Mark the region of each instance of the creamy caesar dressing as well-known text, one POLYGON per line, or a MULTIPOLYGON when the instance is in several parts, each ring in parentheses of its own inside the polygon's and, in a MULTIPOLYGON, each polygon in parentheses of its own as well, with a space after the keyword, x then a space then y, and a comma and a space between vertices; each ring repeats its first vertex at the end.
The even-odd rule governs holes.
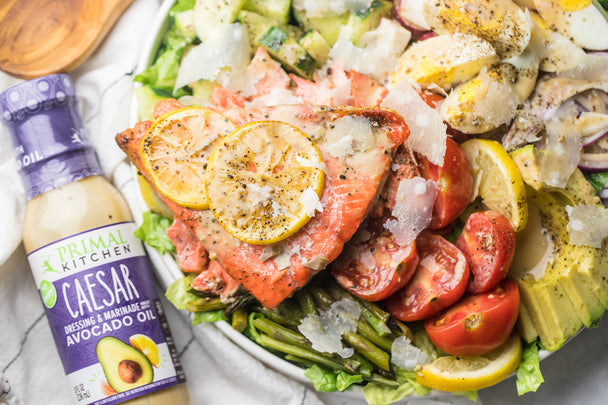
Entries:
MULTIPOLYGON (((91 176, 81 180, 56 188, 35 197, 26 204, 23 233, 23 241, 28 254, 64 238, 94 229, 132 220, 127 204, 121 194, 103 176, 91 176)), ((188 404, 190 400, 186 384, 182 383, 124 402, 125 404, 142 405, 188 404)), ((90 330, 95 331, 94 318, 88 319, 89 323, 76 328, 71 325, 65 331, 69 340, 77 336, 85 337, 85 334, 75 334, 78 332, 90 330)), ((133 298, 134 293, 133 286, 129 287, 130 281, 123 278, 123 283, 113 284, 116 288, 122 288, 124 299, 133 298)), ((74 244, 70 247, 59 246, 60 252, 83 253, 87 250, 83 242, 82 244, 74 244)), ((108 246, 108 255, 117 253, 113 249, 111 240, 104 240, 100 238, 97 241, 108 246)), ((121 242, 123 236, 116 232, 116 236, 110 236, 116 243, 121 242)), ((141 306, 137 303, 121 307, 125 308, 135 306, 138 310, 141 306)), ((81 307, 83 301, 87 303, 96 301, 81 297, 81 307)), ((90 285, 83 287, 80 291, 91 291, 90 285)), ((97 304, 101 305, 103 299, 97 298, 97 304)), ((124 272, 117 272, 124 278, 124 272)), ((113 297, 120 297, 117 292, 113 297)), ((122 317, 111 320, 126 319, 122 317)), ((87 255, 77 255, 82 258, 87 255)), ((124 310, 120 315, 125 315, 124 310)))

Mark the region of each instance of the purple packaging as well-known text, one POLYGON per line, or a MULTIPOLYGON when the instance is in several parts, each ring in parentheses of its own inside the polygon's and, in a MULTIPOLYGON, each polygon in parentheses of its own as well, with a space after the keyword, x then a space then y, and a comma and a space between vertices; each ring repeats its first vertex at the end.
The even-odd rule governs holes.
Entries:
MULTIPOLYGON (((70 387, 74 403, 85 405, 116 404, 184 382, 185 378, 152 275, 142 242, 133 235, 137 225, 132 221, 114 222, 102 213, 102 226, 67 235, 59 228, 53 230, 64 236, 30 252, 28 259, 70 387)), ((21 83, 0 94, 0 115, 13 138, 15 155, 25 187, 28 201, 41 194, 89 176, 102 174, 94 149, 87 140, 78 110, 74 85, 69 75, 56 74, 21 83)), ((83 211, 82 216, 95 215, 95 211, 83 211)), ((110 193, 105 197, 118 198, 118 190, 115 195, 110 193)), ((73 214, 67 212, 57 212, 57 216, 73 214)))
POLYGON ((75 88, 70 76, 65 74, 55 74, 23 82, 0 93, 0 116, 12 136, 14 145, 14 154, 21 173, 28 201, 39 194, 91 175, 98 175, 102 173, 93 148, 87 140, 81 118, 78 110, 75 88))

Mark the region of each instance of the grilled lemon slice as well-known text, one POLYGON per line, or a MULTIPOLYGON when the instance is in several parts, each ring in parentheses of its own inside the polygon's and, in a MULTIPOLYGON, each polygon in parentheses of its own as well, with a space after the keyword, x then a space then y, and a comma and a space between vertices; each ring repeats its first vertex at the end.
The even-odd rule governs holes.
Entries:
POLYGON ((221 114, 210 109, 195 107, 188 107, 172 111, 158 118, 152 125, 143 139, 141 144, 142 158, 143 165, 150 176, 152 182, 163 195, 182 206, 195 209, 207 209, 208 205, 204 188, 204 173, 211 152, 219 140, 234 130, 235 126, 230 120, 221 114))
POLYGON ((282 240, 293 234, 308 222, 315 212, 322 209, 319 201, 324 183, 324 173, 319 167, 322 161, 320 152, 315 144, 304 132, 289 124, 277 121, 257 121, 238 128, 231 134, 220 142, 211 155, 205 176, 205 185, 210 208, 218 221, 231 235, 247 243, 265 245, 282 240))

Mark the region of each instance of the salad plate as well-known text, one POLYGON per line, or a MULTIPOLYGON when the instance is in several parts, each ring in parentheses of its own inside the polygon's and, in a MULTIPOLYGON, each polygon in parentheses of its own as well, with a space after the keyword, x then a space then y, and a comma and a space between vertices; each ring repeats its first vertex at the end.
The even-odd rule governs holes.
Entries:
MULTIPOLYGON (((214 324, 227 338, 259 360, 273 369, 297 381, 311 386, 309 378, 304 374, 304 369, 293 364, 273 354, 255 343, 243 334, 234 330, 228 322, 219 321, 214 324)), ((151 36, 142 52, 142 56, 136 72, 142 72, 151 66, 155 59, 171 23, 170 11, 175 2, 171 0, 165 0, 151 29, 151 36)), ((149 248, 148 252, 161 285, 165 289, 177 281, 183 278, 184 274, 177 263, 175 257, 170 254, 161 254, 157 250, 149 248)), ((137 192, 128 199, 137 221, 141 224, 143 215, 149 209, 142 195, 137 192)), ((135 96, 132 105, 132 123, 138 122, 141 116, 142 105, 135 96)), ((356 384, 343 393, 336 392, 337 395, 354 396, 361 398, 362 394, 362 388, 356 384)), ((539 360, 545 360, 553 351, 540 349, 538 353, 539 360)), ((427 395, 452 395, 433 390, 427 395)), ((133 169, 130 174, 134 178, 138 178, 137 170, 133 169)), ((569 336, 567 341, 573 338, 569 336)))

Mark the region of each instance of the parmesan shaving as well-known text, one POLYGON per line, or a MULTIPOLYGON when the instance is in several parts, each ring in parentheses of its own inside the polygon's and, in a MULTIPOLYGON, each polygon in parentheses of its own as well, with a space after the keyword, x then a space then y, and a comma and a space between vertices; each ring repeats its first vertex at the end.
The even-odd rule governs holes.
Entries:
POLYGON ((300 195, 299 202, 302 206, 303 211, 311 218, 315 216, 315 211, 323 212, 323 207, 319 199, 317 192, 313 189, 309 187, 300 195))
POLYGON ((182 59, 174 88, 174 92, 180 88, 200 79, 215 80, 221 85, 230 90, 246 77, 245 73, 249 60, 249 43, 246 28, 238 24, 229 24, 222 30, 217 31, 207 40, 191 49, 182 59))
POLYGON ((582 145, 581 138, 575 134, 563 132, 558 120, 550 119, 545 122, 546 134, 546 150, 540 162, 540 167, 539 174, 540 180, 549 185, 556 187, 563 188, 566 184, 571 175, 577 167, 580 160, 580 153, 582 145))
POLYGON ((393 109, 403 117, 410 130, 410 135, 405 143, 407 147, 416 152, 423 154, 433 163, 439 166, 443 166, 444 157, 446 148, 447 128, 438 112, 426 104, 412 86, 408 79, 404 79, 394 88, 389 90, 388 94, 381 103, 382 107, 393 109))
POLYGON ((299 97, 294 95, 291 90, 278 88, 273 88, 270 92, 253 98, 250 102, 245 102, 245 108, 256 108, 260 107, 281 105, 298 104, 303 104, 303 100, 299 97))
POLYGON ((325 149, 329 154, 343 161, 347 156, 355 154, 357 152, 364 152, 372 147, 376 144, 374 134, 369 120, 364 117, 357 117, 345 116, 345 117, 335 120, 332 127, 328 129, 325 136, 328 144, 325 149))
POLYGON ((394 236, 397 243, 403 246, 411 244, 416 238, 419 233, 431 223, 433 206, 437 190, 437 184, 431 180, 426 180, 420 177, 413 177, 415 178, 401 180, 398 187, 395 206, 392 212, 394 219, 390 219, 385 223, 384 227, 390 231, 394 236))
POLYGON ((309 167, 316 168, 323 171, 325 175, 329 176, 329 171, 326 165, 323 161, 319 162, 315 162, 311 160, 307 159, 304 158, 298 155, 296 158, 296 160, 301 166, 305 167, 309 167))
POLYGON ((359 47, 353 44, 346 28, 342 26, 338 39, 330 51, 329 55, 332 60, 344 67, 345 70, 353 69, 360 73, 368 75, 380 82, 385 82, 389 73, 393 72, 398 66, 398 60, 405 49, 411 38, 411 33, 394 21, 383 18, 377 28, 363 34, 359 40, 359 47))
POLYGON ((361 313, 361 308, 357 302, 348 298, 343 298, 342 300, 332 303, 330 307, 319 315, 309 315, 303 319, 297 329, 311 342, 313 349, 318 351, 328 353, 336 353, 343 358, 348 358, 354 354, 354 349, 343 347, 341 340, 343 334, 350 331, 356 331, 357 327, 357 323, 361 313))
POLYGON ((575 245, 582 246, 584 245, 597 248, 601 248, 603 240, 608 234, 608 211, 604 207, 592 205, 580 205, 578 206, 567 206, 566 208, 569 218, 567 228, 570 234, 570 241, 575 245))
POLYGON ((398 367, 408 370, 413 370, 417 366, 426 364, 430 362, 429 356, 423 351, 412 344, 409 339, 404 336, 400 336, 394 340, 391 349, 391 363, 398 367))

